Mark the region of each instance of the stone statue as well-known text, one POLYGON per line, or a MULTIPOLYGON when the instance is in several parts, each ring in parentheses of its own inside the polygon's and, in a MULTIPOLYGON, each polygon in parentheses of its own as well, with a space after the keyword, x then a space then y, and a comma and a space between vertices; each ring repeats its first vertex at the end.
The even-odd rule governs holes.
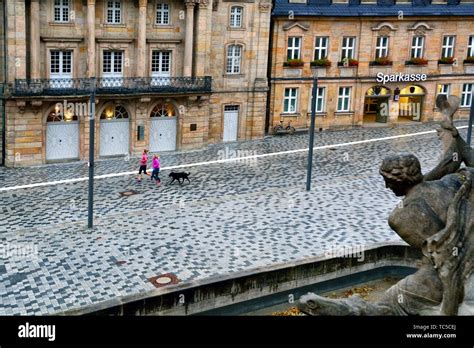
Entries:
POLYGON ((441 315, 474 314, 474 282, 473 278, 474 236, 474 192, 473 188, 474 168, 474 152, 461 137, 453 123, 453 115, 459 104, 459 98, 440 96, 437 100, 437 105, 445 117, 437 134, 443 142, 443 153, 440 163, 426 175, 422 174, 420 161, 413 154, 402 154, 385 157, 379 170, 387 185, 396 195, 405 198, 391 213, 388 221, 391 228, 409 245, 422 251, 424 256, 417 272, 403 279, 386 291, 381 301, 372 304, 356 296, 345 299, 329 299, 311 293, 301 297, 297 306, 301 311, 311 315, 441 315), (459 170, 463 162, 467 166, 459 170))

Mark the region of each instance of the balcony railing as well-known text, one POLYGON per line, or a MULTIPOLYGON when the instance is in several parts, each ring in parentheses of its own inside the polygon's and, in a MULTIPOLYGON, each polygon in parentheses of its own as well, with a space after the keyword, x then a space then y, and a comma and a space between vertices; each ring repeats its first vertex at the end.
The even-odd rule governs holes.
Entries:
POLYGON ((95 86, 97 94, 154 94, 187 93, 210 93, 212 86, 212 79, 209 75, 204 77, 149 77, 145 78, 129 77, 115 77, 97 78, 94 87, 91 83, 91 79, 86 78, 72 79, 46 79, 32 80, 18 79, 16 80, 11 92, 13 96, 49 96, 80 95, 89 94, 95 86))

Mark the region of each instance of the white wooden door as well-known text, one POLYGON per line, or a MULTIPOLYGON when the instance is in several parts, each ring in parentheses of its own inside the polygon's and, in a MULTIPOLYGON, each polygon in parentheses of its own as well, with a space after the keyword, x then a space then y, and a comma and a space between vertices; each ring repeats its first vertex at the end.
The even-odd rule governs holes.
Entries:
POLYGON ((129 123, 128 119, 126 120, 101 120, 100 125, 100 156, 108 156, 125 155, 129 153, 129 123))
POLYGON ((177 121, 177 117, 153 117, 150 122, 151 123, 150 132, 150 151, 154 152, 163 151, 172 151, 176 150, 177 121))
POLYGON ((239 106, 226 106, 224 112, 223 142, 237 141, 238 135, 239 106))
POLYGON ((46 135, 46 160, 58 160, 75 159, 79 158, 79 124, 76 120, 72 122, 52 122, 47 124, 46 135))

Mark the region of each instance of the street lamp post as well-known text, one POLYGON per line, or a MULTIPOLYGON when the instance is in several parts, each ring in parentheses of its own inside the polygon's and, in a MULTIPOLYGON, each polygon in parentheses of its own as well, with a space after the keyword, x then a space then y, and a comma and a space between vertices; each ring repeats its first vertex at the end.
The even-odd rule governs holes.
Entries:
POLYGON ((88 228, 93 228, 93 202, 94 180, 94 158, 95 136, 95 103, 96 83, 96 79, 91 77, 90 82, 91 91, 90 98, 90 102, 89 133, 89 160, 88 167, 89 165, 88 196, 88 228))
POLYGON ((312 99, 311 102, 311 120, 309 134, 309 141, 308 158, 307 175, 306 190, 309 191, 311 190, 311 181, 312 173, 313 155, 314 139, 315 125, 316 99, 318 79, 316 74, 313 77, 312 99))
POLYGON ((474 120, 474 88, 473 91, 471 93, 471 104, 469 122, 467 136, 467 144, 469 145, 471 144, 472 128, 474 120))

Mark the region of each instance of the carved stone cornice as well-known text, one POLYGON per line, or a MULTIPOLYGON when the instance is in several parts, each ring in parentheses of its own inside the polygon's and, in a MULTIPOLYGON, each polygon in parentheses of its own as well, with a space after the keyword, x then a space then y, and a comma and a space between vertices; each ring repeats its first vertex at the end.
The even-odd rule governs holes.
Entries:
POLYGON ((185 0, 185 7, 188 8, 194 8, 195 4, 195 0, 185 0))
POLYGON ((199 8, 208 8, 209 4, 209 0, 196 0, 197 5, 198 3, 199 8))
POLYGON ((266 0, 261 0, 258 5, 260 12, 269 12, 271 8, 271 2, 269 2, 266 0))

